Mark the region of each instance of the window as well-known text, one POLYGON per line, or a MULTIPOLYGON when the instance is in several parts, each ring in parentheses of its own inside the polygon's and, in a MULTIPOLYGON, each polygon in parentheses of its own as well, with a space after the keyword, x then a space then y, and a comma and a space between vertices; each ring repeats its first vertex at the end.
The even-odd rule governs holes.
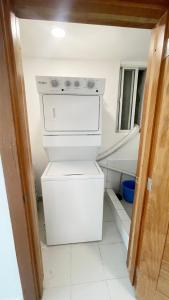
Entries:
POLYGON ((118 117, 117 128, 119 131, 124 130, 129 130, 133 128, 135 124, 139 125, 140 127, 141 123, 141 117, 142 109, 143 95, 145 78, 146 70, 145 68, 135 67, 121 67, 120 70, 119 96, 118 117))

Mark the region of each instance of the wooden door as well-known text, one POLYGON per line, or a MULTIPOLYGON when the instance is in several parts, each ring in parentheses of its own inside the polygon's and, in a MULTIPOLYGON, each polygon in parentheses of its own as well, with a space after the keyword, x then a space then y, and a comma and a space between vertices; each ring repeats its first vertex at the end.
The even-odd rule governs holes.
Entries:
POLYGON ((128 255, 128 263, 127 261, 131 281, 134 282, 137 259, 138 250, 140 239, 142 219, 145 202, 145 194, 147 182, 149 161, 151 156, 151 147, 153 132, 155 118, 155 112, 157 108, 158 92, 160 85, 159 79, 161 75, 161 69, 163 60, 165 56, 165 49, 167 44, 168 38, 167 34, 168 32, 168 13, 166 12, 155 27, 152 32, 151 42, 149 55, 147 71, 145 85, 144 98, 142 119, 142 123, 140 141, 139 153, 138 158, 136 188, 133 211, 132 221, 131 225, 129 246, 128 255))
MULTIPOLYGON (((145 201, 143 214, 142 218, 141 235, 136 273, 136 295, 139 300, 156 300, 169 299, 169 236, 168 232, 169 228, 169 159, 169 54, 166 46, 163 56, 160 74, 159 87, 157 95, 157 99, 154 122, 153 136, 150 153, 150 158, 148 170, 148 176, 152 181, 152 187, 145 190, 145 201)), ((166 37, 169 38, 169 24, 166 37)))
POLYGON ((168 229, 167 237, 166 241, 163 255, 162 260, 162 261, 159 274, 157 285, 157 290, 160 294, 167 295, 165 296, 169 297, 169 231, 168 229))
POLYGON ((12 12, 10 5, 10 1, 6 0, 0 0, 0 150, 4 172, 8 199, 17 257, 24 297, 25 300, 36 300, 40 298, 43 290, 43 274, 40 245, 37 221, 37 214, 31 156, 27 117, 21 58, 19 36, 17 20, 12 12))

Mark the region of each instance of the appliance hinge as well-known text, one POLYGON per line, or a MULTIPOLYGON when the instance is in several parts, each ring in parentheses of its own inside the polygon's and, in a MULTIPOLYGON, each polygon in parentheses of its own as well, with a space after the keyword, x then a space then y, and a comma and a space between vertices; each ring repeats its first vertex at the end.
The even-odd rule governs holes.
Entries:
POLYGON ((152 190, 152 178, 148 177, 147 182, 147 189, 150 193, 152 190))

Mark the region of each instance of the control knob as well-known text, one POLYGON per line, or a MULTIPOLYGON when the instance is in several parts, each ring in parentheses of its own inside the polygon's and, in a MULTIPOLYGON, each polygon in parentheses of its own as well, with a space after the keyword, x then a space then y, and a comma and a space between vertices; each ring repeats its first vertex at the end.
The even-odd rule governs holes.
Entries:
POLYGON ((75 88, 76 87, 79 87, 80 85, 80 83, 77 79, 74 83, 75 88))
POLYGON ((65 82, 65 86, 68 87, 72 86, 71 85, 71 81, 70 80, 66 80, 65 82))
POLYGON ((91 80, 87 82, 87 86, 90 90, 91 89, 95 86, 95 82, 91 80))
POLYGON ((59 86, 59 82, 55 79, 52 79, 51 82, 52 87, 58 87, 59 86))

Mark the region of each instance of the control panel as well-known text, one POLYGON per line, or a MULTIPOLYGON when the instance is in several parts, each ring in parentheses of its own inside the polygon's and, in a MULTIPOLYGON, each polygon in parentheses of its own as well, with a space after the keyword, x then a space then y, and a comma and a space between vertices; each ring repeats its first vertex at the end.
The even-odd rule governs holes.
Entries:
POLYGON ((37 76, 36 79, 38 92, 42 94, 46 93, 55 94, 67 94, 98 95, 102 95, 104 91, 105 84, 105 80, 104 79, 96 78, 87 78, 69 77, 65 77, 37 76))

